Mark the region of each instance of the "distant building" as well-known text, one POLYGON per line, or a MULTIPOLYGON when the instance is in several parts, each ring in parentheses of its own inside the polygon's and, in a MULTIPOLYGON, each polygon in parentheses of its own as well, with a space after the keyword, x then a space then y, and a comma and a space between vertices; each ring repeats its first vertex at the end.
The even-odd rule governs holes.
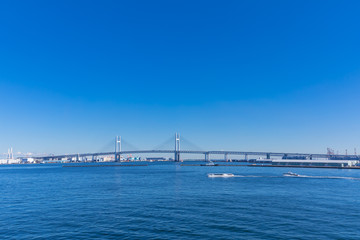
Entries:
POLYGON ((35 163, 36 162, 34 158, 28 157, 21 157, 23 158, 19 158, 19 162, 23 164, 31 163, 35 163))
POLYGON ((341 167, 345 167, 356 166, 359 162, 360 161, 352 160, 273 160, 272 163, 272 165, 283 165, 302 166, 324 166, 341 167))
POLYGON ((261 158, 256 159, 252 159, 246 160, 249 162, 264 163, 271 164, 273 160, 274 159, 266 159, 259 157, 261 158))
POLYGON ((132 157, 127 157, 125 161, 141 161, 141 157, 134 157, 130 156, 132 157))
POLYGON ((110 156, 106 156, 102 158, 102 161, 107 162, 114 161, 114 157, 110 156))
POLYGON ((8 164, 8 159, 0 159, 0 164, 8 164))
POLYGON ((337 156, 332 156, 328 158, 331 160, 360 160, 360 157, 358 156, 341 156, 343 157, 337 156))
POLYGON ((150 157, 145 159, 148 161, 164 161, 167 159, 163 157, 150 157))
POLYGON ((20 159, 0 159, 0 164, 18 164, 20 163, 20 159))
POLYGON ((284 159, 288 159, 301 160, 305 160, 308 158, 305 156, 289 156, 285 155, 281 158, 284 159))

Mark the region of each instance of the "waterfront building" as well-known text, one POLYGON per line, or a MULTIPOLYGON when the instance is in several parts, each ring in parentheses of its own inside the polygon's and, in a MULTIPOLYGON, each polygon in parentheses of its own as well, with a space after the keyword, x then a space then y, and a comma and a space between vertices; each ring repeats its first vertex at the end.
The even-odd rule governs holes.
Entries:
POLYGON ((146 157, 146 161, 164 161, 167 159, 163 157, 148 157, 147 159, 146 157))
POLYGON ((272 165, 278 165, 307 166, 322 166, 341 167, 347 167, 356 166, 360 162, 356 160, 285 160, 281 159, 283 160, 274 160, 272 161, 272 165))
POLYGON ((30 163, 35 163, 36 162, 34 158, 30 157, 21 157, 23 158, 19 158, 19 162, 23 164, 30 163))

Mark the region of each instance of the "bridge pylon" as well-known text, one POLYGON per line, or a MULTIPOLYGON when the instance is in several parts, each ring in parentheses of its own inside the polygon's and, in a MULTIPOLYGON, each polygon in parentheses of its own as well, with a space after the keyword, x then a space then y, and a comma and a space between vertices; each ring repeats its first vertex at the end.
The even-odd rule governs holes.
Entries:
POLYGON ((180 160, 180 135, 179 133, 175 133, 175 147, 174 156, 175 154, 174 158, 175 162, 179 162, 180 160))
POLYGON ((121 136, 116 136, 115 141, 115 158, 114 158, 116 162, 120 161, 121 159, 120 152, 121 154, 121 136))

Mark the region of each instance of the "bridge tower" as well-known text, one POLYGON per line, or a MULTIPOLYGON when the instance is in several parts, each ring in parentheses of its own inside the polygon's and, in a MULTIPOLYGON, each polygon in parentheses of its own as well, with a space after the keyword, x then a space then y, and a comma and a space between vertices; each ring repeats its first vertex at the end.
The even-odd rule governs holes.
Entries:
POLYGON ((175 133, 175 152, 174 150, 175 157, 174 155, 175 162, 179 162, 180 160, 180 135, 179 133, 175 133))
POLYGON ((120 161, 121 157, 120 158, 121 150, 121 136, 116 136, 115 141, 115 159, 116 163, 118 161, 120 161), (120 152, 119 154, 117 153, 120 152))

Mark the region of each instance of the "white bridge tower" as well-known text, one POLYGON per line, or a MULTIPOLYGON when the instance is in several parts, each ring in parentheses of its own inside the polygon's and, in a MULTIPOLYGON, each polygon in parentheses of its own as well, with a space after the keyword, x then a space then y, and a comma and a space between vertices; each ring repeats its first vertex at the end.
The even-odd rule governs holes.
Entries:
POLYGON ((175 133, 175 153, 174 151, 175 157, 175 162, 179 162, 180 160, 180 135, 179 133, 175 133))

